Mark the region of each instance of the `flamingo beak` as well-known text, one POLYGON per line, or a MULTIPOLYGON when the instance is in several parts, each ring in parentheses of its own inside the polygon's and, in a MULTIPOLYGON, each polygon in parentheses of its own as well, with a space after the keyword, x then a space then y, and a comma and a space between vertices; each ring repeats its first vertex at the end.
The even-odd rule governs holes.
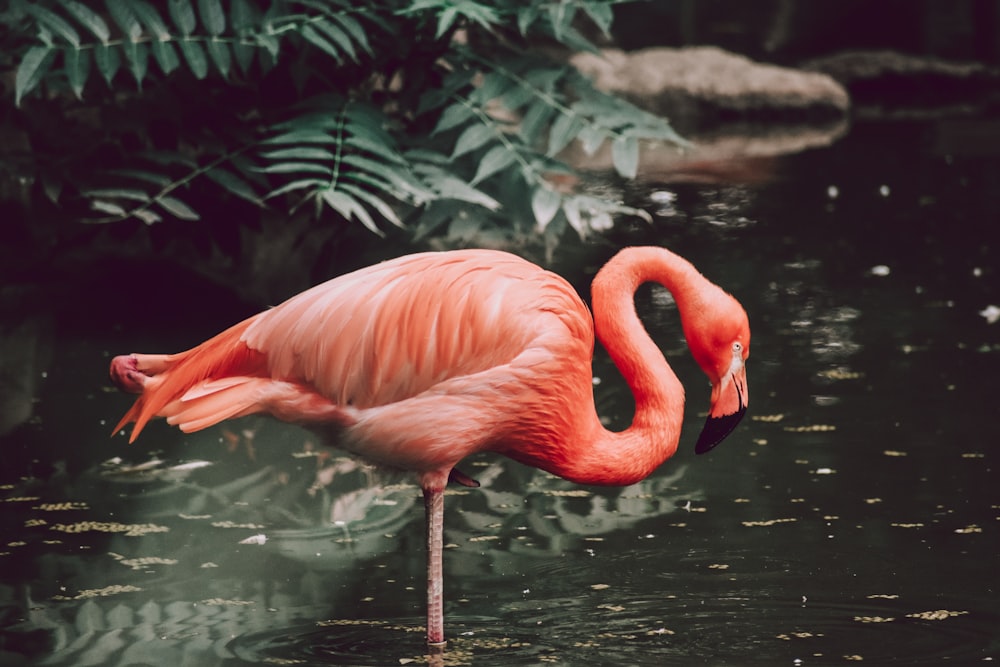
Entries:
POLYGON ((711 450, 732 432, 745 414, 748 403, 748 392, 745 366, 741 357, 735 357, 728 371, 719 382, 713 385, 711 404, 708 417, 695 446, 695 454, 703 454, 711 450))

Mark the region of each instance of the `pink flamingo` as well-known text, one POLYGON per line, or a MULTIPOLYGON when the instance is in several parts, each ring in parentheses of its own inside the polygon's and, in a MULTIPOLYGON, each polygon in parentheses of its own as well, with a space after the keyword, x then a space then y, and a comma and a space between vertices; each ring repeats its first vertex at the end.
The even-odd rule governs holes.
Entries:
POLYGON ((741 419, 749 402, 744 363, 751 345, 748 318, 738 301, 702 276, 688 261, 661 247, 624 248, 599 271, 592 284, 593 319, 574 289, 563 278, 511 254, 481 249, 410 255, 365 268, 318 285, 232 327, 188 351, 170 355, 132 354, 113 358, 109 374, 119 388, 140 395, 114 431, 133 421, 132 442, 151 418, 159 416, 188 433, 228 419, 260 412, 316 430, 331 444, 380 465, 416 472, 422 487, 426 513, 427 561, 427 640, 430 645, 444 645, 442 548, 444 489, 449 480, 474 487, 477 483, 454 468, 464 457, 489 450, 582 484, 629 485, 646 477, 678 448, 685 396, 682 385, 644 329, 634 308, 634 292, 643 282, 658 282, 673 294, 690 351, 712 384, 711 407, 695 451, 704 454, 729 434, 741 419), (636 406, 632 426, 621 432, 606 431, 595 412, 591 365, 595 332, 634 393, 636 406))

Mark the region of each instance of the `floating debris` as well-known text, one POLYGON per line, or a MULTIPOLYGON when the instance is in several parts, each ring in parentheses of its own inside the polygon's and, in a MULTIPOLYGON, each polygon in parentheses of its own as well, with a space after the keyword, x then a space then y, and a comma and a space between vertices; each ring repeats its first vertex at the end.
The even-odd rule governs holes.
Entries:
POLYGON ((787 426, 783 428, 784 431, 797 433, 816 432, 827 432, 836 430, 836 426, 827 424, 814 424, 816 425, 796 426, 787 426))
POLYGON ((224 521, 218 521, 210 523, 212 526, 218 528, 232 528, 250 530, 262 530, 265 526, 261 524, 247 523, 237 523, 226 520, 224 521))
POLYGON ((262 534, 257 534, 240 541, 239 544, 256 545, 264 545, 267 541, 266 535, 262 534))
POLYGON ((152 524, 125 524, 114 522, 83 521, 72 524, 58 524, 51 526, 50 530, 68 533, 98 532, 117 533, 123 533, 129 537, 138 537, 153 533, 169 532, 169 527, 152 524))
POLYGON ((610 588, 610 585, 601 583, 602 584, 593 584, 589 587, 594 590, 604 590, 610 588))
POLYGON ((757 415, 751 415, 751 420, 756 421, 772 423, 782 421, 784 418, 784 414, 780 414, 757 415))
POLYGON ((210 606, 251 606, 255 604, 255 602, 251 600, 236 600, 217 598, 205 599, 194 604, 210 606))
POLYGON ((742 525, 749 527, 763 527, 770 526, 781 523, 787 523, 796 522, 797 518, 779 518, 775 519, 758 521, 741 521, 742 525))
POLYGON ((936 621, 943 620, 954 617, 969 614, 969 612, 967 611, 933 610, 909 614, 905 615, 909 618, 914 618, 922 620, 931 620, 936 621))
POLYGON ((978 312, 979 315, 985 318, 988 324, 995 324, 1000 318, 1000 307, 991 304, 978 312))
POLYGON ((833 368, 819 371, 817 375, 823 378, 833 380, 848 380, 859 379, 865 376, 863 372, 853 371, 842 368, 833 368))
POLYGON ((897 594, 873 594, 866 596, 869 599, 893 599, 891 600, 899 599, 900 596, 897 594))
POLYGON ((894 522, 889 524, 890 526, 904 528, 920 528, 924 527, 924 524, 919 522, 911 523, 900 523, 894 522))
POLYGON ((964 528, 955 529, 955 534, 963 534, 982 533, 984 529, 974 524, 967 526, 964 528))
POLYGON ((707 565, 708 569, 725 570, 729 569, 730 565, 726 564, 715 563, 707 565))
POLYGON ((77 595, 73 596, 56 595, 51 599, 59 601, 65 601, 78 600, 99 597, 105 597, 122 593, 139 592, 144 589, 131 585, 111 585, 100 589, 89 589, 80 591, 77 595))
POLYGON ((884 450, 883 455, 890 457, 903 457, 908 456, 908 453, 906 452, 895 450, 884 450))
POLYGON ((885 623, 892 622, 896 620, 894 617, 870 616, 855 616, 853 620, 856 622, 865 623, 885 623))
POLYGON ((90 509, 89 506, 86 502, 78 501, 70 501, 72 502, 52 503, 45 503, 32 507, 33 510, 42 511, 64 511, 85 510, 90 509))
POLYGON ((479 542, 499 540, 499 536, 495 535, 486 535, 482 536, 471 537, 467 540, 470 542, 479 542))
POLYGON ((584 489, 574 489, 570 490, 549 490, 543 491, 544 495, 559 497, 590 497, 593 493, 584 489))
POLYGON ((178 560, 151 556, 147 557, 129 558, 113 552, 109 552, 110 556, 119 562, 129 567, 134 570, 140 570, 155 565, 174 565, 178 563, 178 560))

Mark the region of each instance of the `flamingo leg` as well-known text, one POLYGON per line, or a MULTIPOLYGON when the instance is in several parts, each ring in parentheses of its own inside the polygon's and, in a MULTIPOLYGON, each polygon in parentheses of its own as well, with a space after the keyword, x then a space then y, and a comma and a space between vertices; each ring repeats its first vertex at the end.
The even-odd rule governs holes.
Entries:
POLYGON ((445 646, 443 611, 443 527, 444 505, 444 488, 423 488, 426 518, 427 578, 427 644, 432 647, 441 647, 445 646))

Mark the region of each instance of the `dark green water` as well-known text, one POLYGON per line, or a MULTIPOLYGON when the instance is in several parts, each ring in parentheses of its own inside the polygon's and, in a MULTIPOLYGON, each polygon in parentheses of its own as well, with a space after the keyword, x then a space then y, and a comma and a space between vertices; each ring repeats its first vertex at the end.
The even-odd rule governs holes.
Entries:
MULTIPOLYGON (((656 224, 614 230, 605 241, 556 255, 556 268, 584 289, 597 265, 620 244, 659 243, 681 252, 742 301, 751 317, 750 413, 735 433, 709 456, 694 457, 693 446, 708 400, 708 385, 686 354, 673 308, 660 290, 642 289, 636 299, 649 327, 688 387, 688 419, 680 451, 648 480, 627 489, 582 488, 494 456, 464 466, 484 487, 450 493, 446 502, 446 629, 451 639, 444 665, 676 665, 976 664, 1000 657, 1000 441, 995 394, 1000 367, 1000 326, 979 313, 1000 300, 996 231, 1000 206, 1000 159, 984 141, 948 143, 941 125, 860 127, 833 148, 759 165, 770 172, 756 185, 645 187, 632 196, 656 214, 656 224)), ((0 440, 0 665, 201 665, 297 664, 394 665, 423 663, 423 517, 417 489, 318 450, 302 431, 263 421, 247 421, 187 436, 158 424, 132 446, 107 434, 130 401, 104 386, 111 354, 187 348, 236 318, 237 306, 199 315, 166 301, 157 321, 131 321, 126 303, 108 320, 83 324, 88 299, 115 302, 114 290, 50 305, 53 315, 4 324, 5 415, 29 408, 34 416, 0 440), (264 544, 241 543, 261 534, 264 544)), ((595 362, 597 404, 612 424, 624 427, 631 411, 627 390, 605 357, 595 362)))

